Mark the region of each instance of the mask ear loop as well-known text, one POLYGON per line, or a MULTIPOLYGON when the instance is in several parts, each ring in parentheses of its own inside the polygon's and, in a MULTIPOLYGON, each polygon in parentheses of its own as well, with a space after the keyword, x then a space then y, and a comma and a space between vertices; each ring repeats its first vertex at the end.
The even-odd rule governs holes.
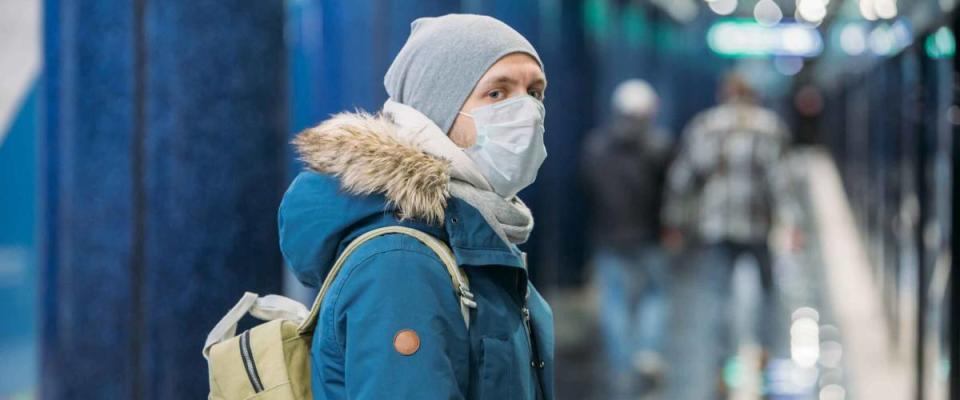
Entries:
MULTIPOLYGON (((470 147, 482 146, 485 142, 486 144, 486 137, 481 135, 479 128, 477 128, 477 133, 476 131, 477 136, 475 144, 470 147)), ((470 118, 474 120, 474 122, 476 126, 476 120, 474 116, 470 114, 466 113, 462 111, 458 111, 458 114, 460 114, 470 118)))

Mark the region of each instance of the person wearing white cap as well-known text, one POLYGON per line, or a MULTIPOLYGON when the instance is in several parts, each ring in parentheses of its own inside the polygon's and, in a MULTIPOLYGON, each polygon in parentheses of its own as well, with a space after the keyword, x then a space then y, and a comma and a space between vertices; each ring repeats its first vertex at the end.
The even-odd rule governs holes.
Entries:
POLYGON ((609 124, 592 132, 586 141, 581 167, 590 213, 593 265, 600 291, 600 322, 605 350, 609 393, 603 398, 616 399, 634 399, 643 394, 651 394, 662 387, 664 372, 661 343, 665 327, 665 296, 667 276, 667 257, 659 243, 661 200, 669 158, 670 143, 668 135, 656 126, 659 98, 651 86, 643 80, 631 79, 618 84, 612 96, 613 118, 609 124))

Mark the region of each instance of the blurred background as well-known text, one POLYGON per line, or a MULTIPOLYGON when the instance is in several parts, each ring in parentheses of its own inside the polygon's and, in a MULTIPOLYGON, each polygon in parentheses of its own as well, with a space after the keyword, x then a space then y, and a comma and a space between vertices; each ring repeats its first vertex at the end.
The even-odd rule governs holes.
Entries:
POLYGON ((546 140, 549 155, 534 185, 520 194, 534 212, 538 225, 529 244, 532 278, 554 307, 557 324, 557 387, 562 399, 960 399, 960 332, 954 263, 958 152, 957 140, 956 0, 288 0, 284 1, 190 0, 0 0, 0 395, 0 399, 182 399, 206 397, 207 375, 200 349, 207 332, 244 291, 283 293, 309 302, 312 293, 286 274, 277 243, 276 210, 285 187, 300 168, 288 143, 295 133, 345 109, 378 110, 386 96, 381 79, 417 17, 462 12, 494 15, 524 34, 538 48, 548 74, 546 140), (638 221, 624 238, 611 238, 606 228, 633 218, 638 221), (641 203, 648 209, 641 216, 616 213, 641 203))

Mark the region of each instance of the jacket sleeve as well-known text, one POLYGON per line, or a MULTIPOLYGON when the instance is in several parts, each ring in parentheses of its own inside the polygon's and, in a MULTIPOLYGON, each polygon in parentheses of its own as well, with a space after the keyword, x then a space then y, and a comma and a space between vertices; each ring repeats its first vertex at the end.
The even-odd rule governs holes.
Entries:
POLYGON ((704 125, 702 117, 697 117, 690 125, 683 134, 683 138, 676 156, 669 166, 665 177, 663 199, 661 210, 661 221, 666 227, 686 229, 691 229, 698 210, 695 210, 699 195, 701 178, 695 155, 699 151, 698 144, 702 141, 701 137, 707 129, 704 125))
POLYGON ((441 262, 428 248, 411 238, 401 238, 402 248, 376 253, 351 269, 334 306, 336 334, 341 349, 345 350, 345 390, 349 399, 415 398, 420 399, 462 399, 467 396, 460 390, 469 386, 469 341, 467 331, 449 275, 441 262), (394 342, 398 332, 411 329, 419 338, 419 349, 411 355, 403 355, 395 347, 394 342))

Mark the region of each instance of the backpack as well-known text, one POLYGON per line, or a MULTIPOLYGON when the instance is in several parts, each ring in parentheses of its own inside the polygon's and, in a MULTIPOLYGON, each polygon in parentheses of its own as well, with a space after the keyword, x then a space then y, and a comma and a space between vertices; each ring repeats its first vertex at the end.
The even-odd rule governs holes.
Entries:
POLYGON ((278 295, 259 296, 247 291, 239 301, 215 326, 207 337, 202 353, 208 362, 210 390, 209 400, 312 400, 310 361, 310 348, 312 335, 316 327, 321 304, 347 258, 362 244, 378 236, 395 233, 414 237, 426 245, 437 254, 451 276, 454 292, 459 298, 461 313, 469 330, 470 308, 476 308, 466 275, 458 266, 450 248, 443 242, 418 230, 397 226, 374 229, 358 237, 345 248, 326 277, 310 310, 297 301, 278 295), (247 313, 266 322, 260 324, 236 336, 237 323, 247 313))

